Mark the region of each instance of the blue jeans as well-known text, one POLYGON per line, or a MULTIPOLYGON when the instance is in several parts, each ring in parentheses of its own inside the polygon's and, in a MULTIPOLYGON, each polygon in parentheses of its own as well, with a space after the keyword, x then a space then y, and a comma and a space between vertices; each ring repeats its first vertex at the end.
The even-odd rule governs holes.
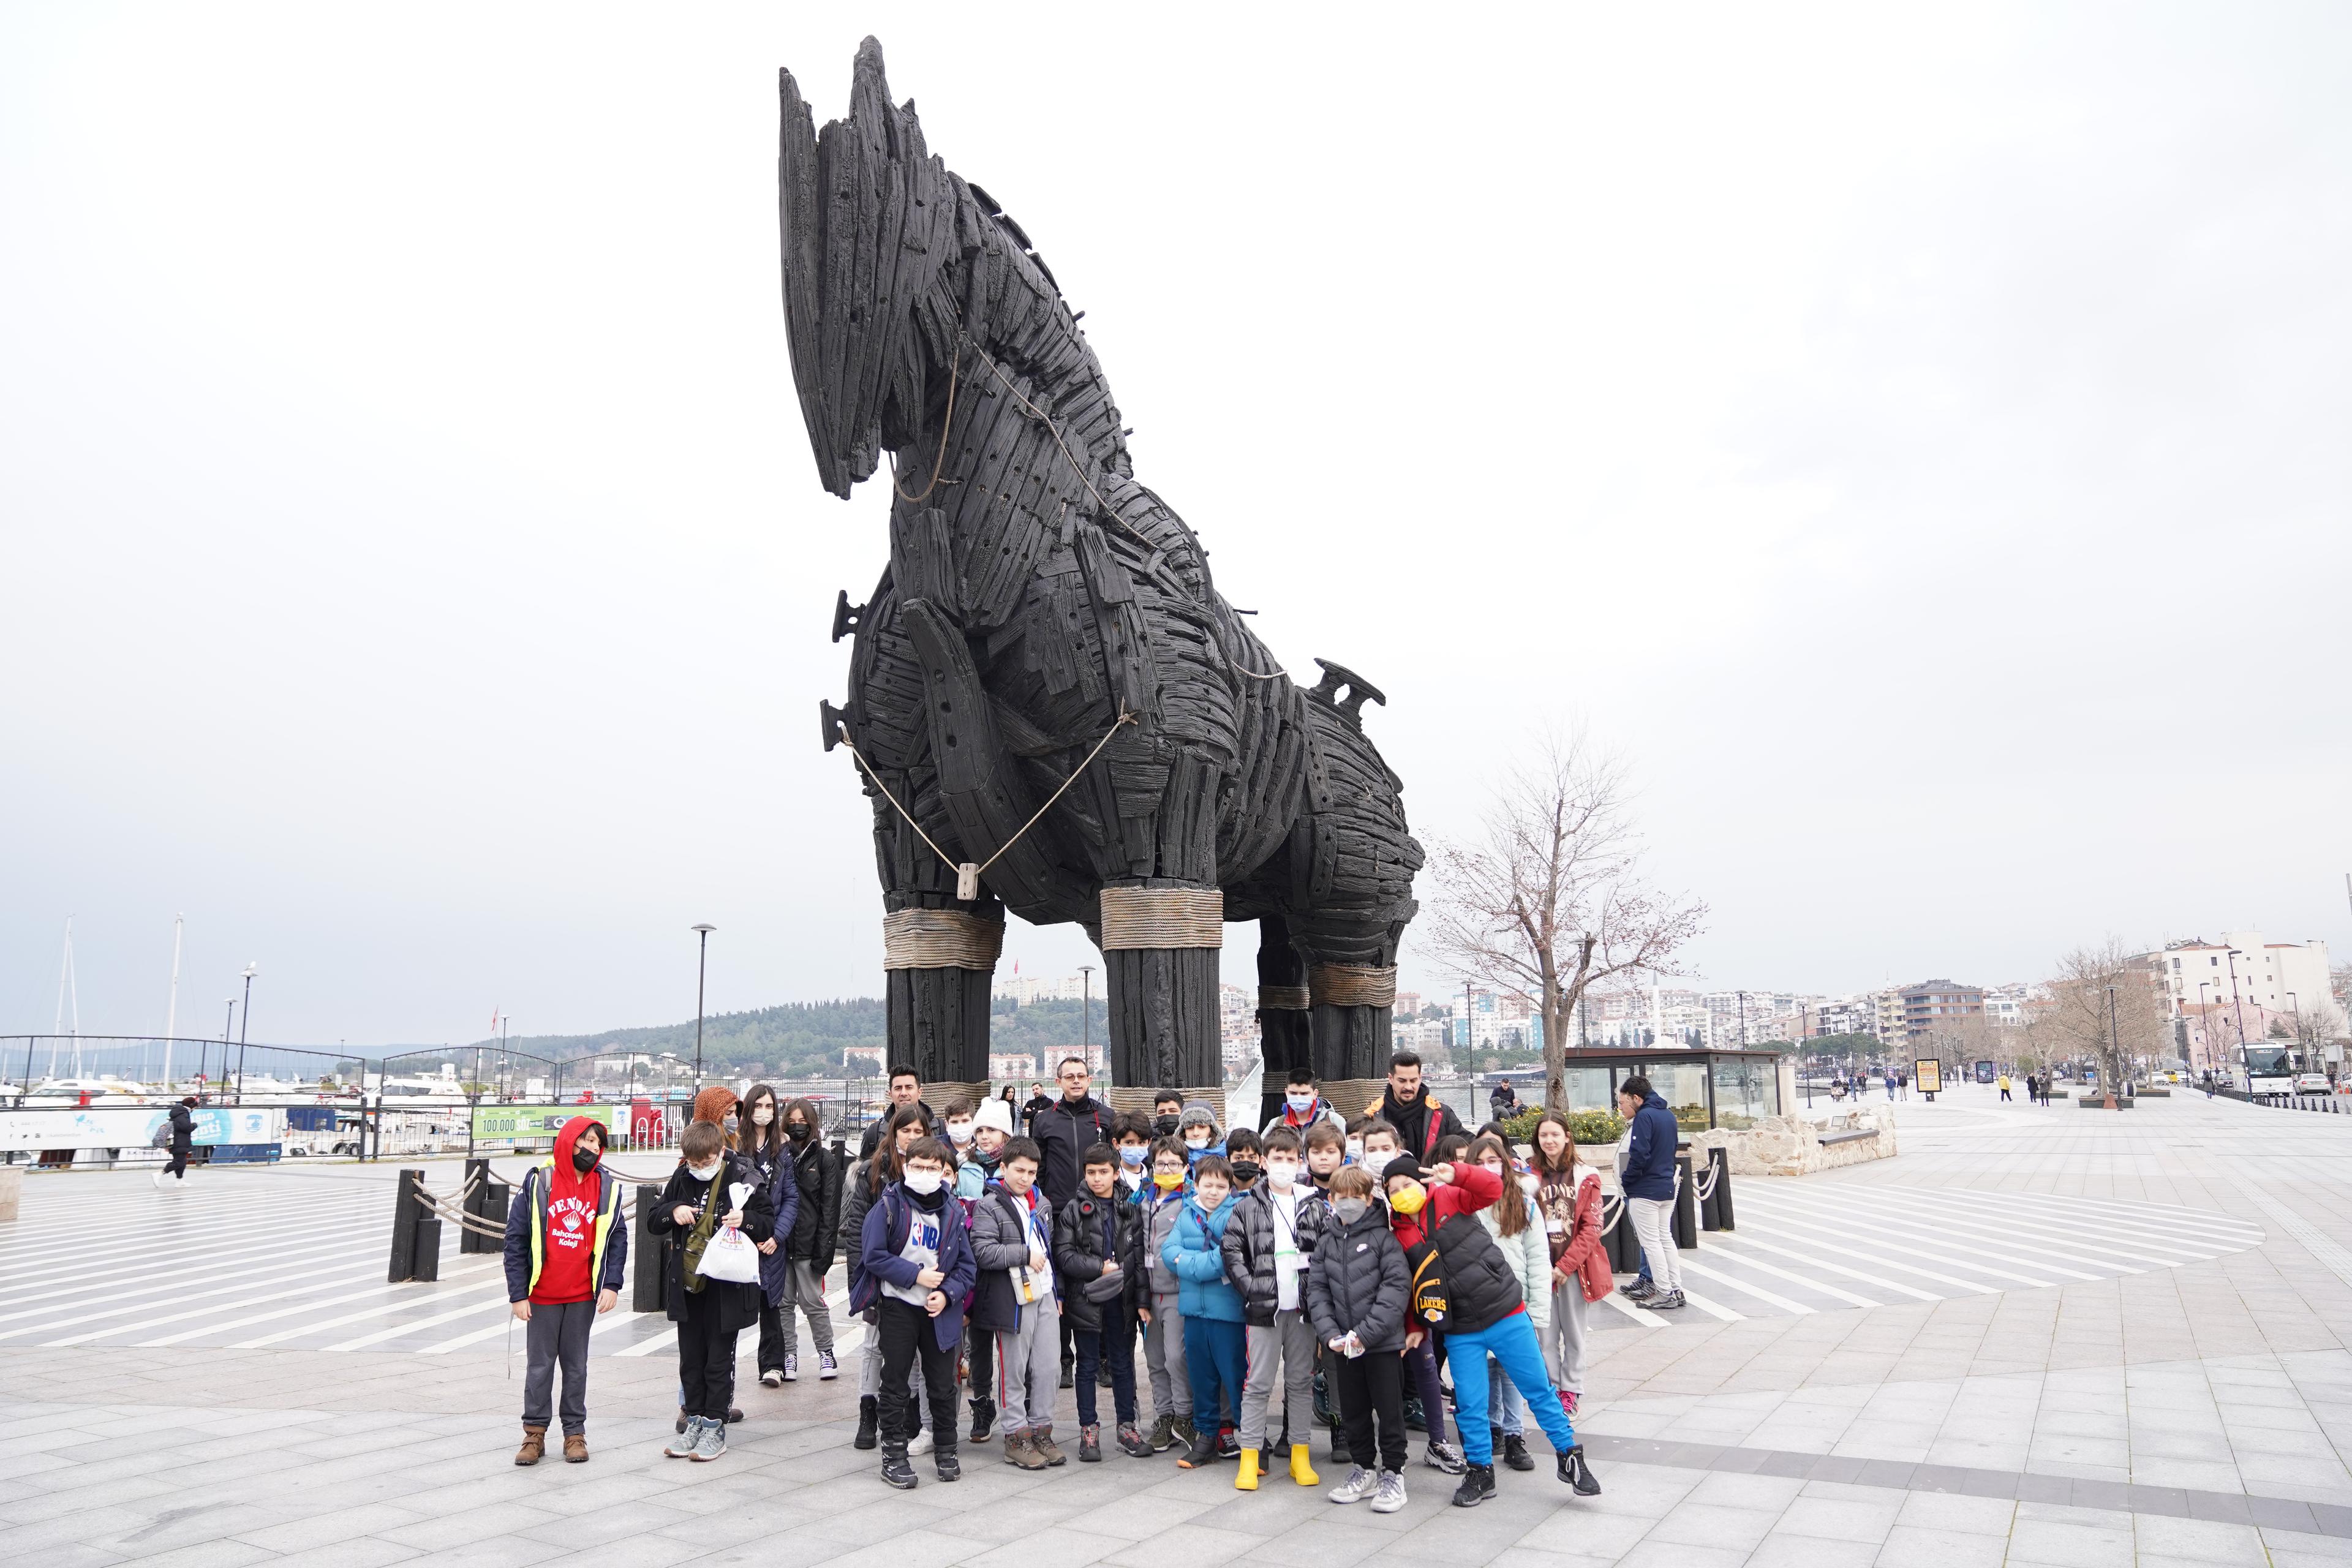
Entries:
POLYGON ((1576 1445, 1573 1428, 1549 1382, 1532 1322, 1522 1310, 1475 1333, 1454 1330, 1446 1335, 1447 1358, 1454 1373, 1456 1421, 1469 1464, 1489 1466, 1493 1459, 1492 1437, 1487 1416, 1487 1378, 1481 1375, 1486 1356, 1492 1355, 1524 1398, 1557 1451, 1563 1453, 1576 1445))
POLYGON ((1196 1429, 1215 1434, 1221 1408, 1239 1414, 1245 1379, 1246 1337, 1243 1322, 1189 1316, 1184 1319, 1184 1346, 1186 1364, 1192 1394, 1196 1429))
POLYGON ((1489 1378, 1488 1405, 1491 1424, 1499 1427, 1506 1436, 1523 1436, 1523 1418, 1528 1407, 1510 1386, 1500 1364, 1490 1357, 1487 1363, 1489 1378))
POLYGON ((1074 1330, 1076 1404, 1081 1426, 1097 1426, 1097 1385, 1099 1365, 1107 1358, 1110 1364, 1114 1409, 1119 1426, 1132 1425, 1137 1419, 1137 1395, 1134 1362, 1134 1342, 1137 1321, 1132 1312, 1118 1302, 1102 1308, 1105 1326, 1099 1331, 1074 1330))

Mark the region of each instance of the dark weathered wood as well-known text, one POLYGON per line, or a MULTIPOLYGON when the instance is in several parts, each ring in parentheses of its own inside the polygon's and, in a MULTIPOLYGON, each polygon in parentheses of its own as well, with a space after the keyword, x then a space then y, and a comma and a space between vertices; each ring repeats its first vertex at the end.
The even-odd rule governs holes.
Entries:
MULTIPOLYGON (((1307 963, 1393 966, 1423 854, 1408 830, 1398 781, 1361 730, 1360 704, 1385 699, 1361 676, 1329 663, 1314 690, 1301 689, 1215 589, 1204 550, 1181 518, 1134 478, 1123 420, 1101 367, 1031 239, 992 198, 929 155, 912 105, 893 106, 877 42, 859 47, 847 117, 819 128, 788 72, 781 79, 780 196, 784 306, 797 391, 823 484, 841 497, 895 458, 889 568, 862 607, 841 595, 832 631, 854 636, 848 700, 837 717, 870 766, 950 859, 982 863, 1013 843, 985 876, 986 894, 1031 921, 1097 923, 1100 889, 1113 883, 1223 888, 1227 919, 1264 920, 1275 969, 1302 975, 1307 963), (1080 768, 1122 711, 1134 716, 1025 835, 1022 825, 1080 768)), ((1211 1083, 1220 1070, 1215 948, 1107 953, 1113 1076, 1127 1086, 1211 1083)), ((944 1079, 985 1077, 988 977, 965 971, 892 971, 889 985, 892 1053, 944 1079)), ((1378 1077, 1391 1036, 1384 1009, 1320 1007, 1268 1024, 1270 1072, 1307 1059, 1326 1077, 1378 1077)), ((867 781, 886 908, 953 906, 954 873, 867 781)))

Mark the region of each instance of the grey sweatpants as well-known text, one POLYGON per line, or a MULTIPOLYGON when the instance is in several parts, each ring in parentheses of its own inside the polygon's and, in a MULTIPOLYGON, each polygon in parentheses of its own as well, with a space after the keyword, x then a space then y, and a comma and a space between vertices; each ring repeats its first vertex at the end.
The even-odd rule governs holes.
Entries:
POLYGON ((788 1265, 777 1310, 783 1352, 787 1356, 797 1354, 795 1308, 807 1315, 812 1342, 819 1353, 830 1353, 835 1350, 831 1319, 823 1278, 809 1261, 802 1258, 788 1265))
POLYGON ((1150 1302, 1151 1320, 1145 1329, 1145 1356, 1151 1393, 1152 1411, 1155 1422, 1161 1416, 1190 1417, 1193 1410, 1184 1351, 1183 1326, 1177 1290, 1162 1292, 1153 1290, 1150 1302))
POLYGON ((1059 1373, 1059 1305, 1050 1299, 1022 1308, 1019 1329, 996 1332, 995 1396, 1001 1411, 1003 1430, 1008 1436, 1029 1430, 1044 1430, 1051 1428, 1059 1373))
POLYGON ((1539 1336, 1548 1366, 1558 1388, 1580 1394, 1586 1384, 1586 1301, 1580 1279, 1572 1275, 1565 1283, 1555 1287, 1552 1292, 1550 1323, 1539 1336))
POLYGON ((1303 1310, 1278 1310, 1273 1326, 1248 1325, 1245 1339, 1245 1373, 1236 1438, 1244 1450, 1265 1447, 1270 1397, 1279 1363, 1285 1387, 1285 1406, 1293 1444, 1307 1443, 1312 1428, 1312 1386, 1316 1344, 1313 1329, 1303 1310))
POLYGON ((524 1384, 523 1425, 543 1428, 550 1426, 555 1372, 560 1362, 562 1373, 561 1417, 562 1434, 569 1436, 584 1434, 589 1338, 595 1313, 595 1301, 592 1300, 557 1305, 531 1304, 531 1316, 526 1324, 527 1368, 524 1384))

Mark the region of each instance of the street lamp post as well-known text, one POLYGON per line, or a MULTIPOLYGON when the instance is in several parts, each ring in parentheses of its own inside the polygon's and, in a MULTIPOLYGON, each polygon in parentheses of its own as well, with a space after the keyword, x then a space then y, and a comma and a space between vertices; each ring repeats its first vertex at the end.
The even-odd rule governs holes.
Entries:
POLYGON ((700 942, 698 969, 698 997, 694 1081, 698 1094, 701 1086, 702 1068, 702 1043, 708 937, 716 927, 704 923, 689 928, 699 934, 700 942))
POLYGON ((2210 1017, 2204 994, 2210 987, 2210 982, 2199 982, 2199 1035, 2205 1072, 2212 1071, 2210 1032, 2210 1017))
MULTIPOLYGON (((2242 1015, 2242 1004, 2234 971, 2234 961, 2239 954, 2237 950, 2230 949, 2226 955, 2231 992, 2237 1037, 2242 1057, 2246 1038, 2242 1015)), ((2248 1086, 2251 1091, 2251 1074, 2248 1086)))
POLYGON ((243 972, 244 987, 243 999, 243 1010, 238 1026, 238 1054, 236 1072, 236 1104, 242 1105, 242 1083, 246 1041, 249 1030, 250 992, 252 981, 257 970, 257 963, 249 962, 243 972))
MULTIPOLYGON (((2126 1077, 2127 1089, 2128 1076, 2120 1052, 2119 1033, 2116 1025, 2116 986, 2110 984, 2105 987, 2110 1018, 2111 1054, 2115 1063, 2116 1075, 2126 1077)), ((2106 1098, 2112 1109, 2116 1099, 2116 1085, 2111 1082, 2108 1086, 2106 1098)))

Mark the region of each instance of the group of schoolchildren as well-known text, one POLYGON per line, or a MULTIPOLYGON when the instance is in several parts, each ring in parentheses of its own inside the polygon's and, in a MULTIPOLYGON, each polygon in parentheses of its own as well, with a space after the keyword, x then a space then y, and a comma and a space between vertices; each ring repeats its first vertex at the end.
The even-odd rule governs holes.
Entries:
MULTIPOLYGON (((971 1443, 1001 1434, 1005 1462, 1032 1470, 1067 1463, 1054 1434, 1057 1388, 1074 1388, 1080 1462, 1103 1459, 1097 1384, 1107 1367, 1116 1447, 1139 1460, 1179 1447, 1182 1468, 1234 1460, 1243 1491, 1283 1468, 1298 1486, 1320 1485, 1308 1443, 1318 1384, 1336 1419, 1335 1456, 1350 1466, 1329 1499, 1390 1513, 1404 1506, 1409 1421, 1425 1431, 1424 1463, 1462 1479, 1451 1500, 1467 1508, 1496 1495, 1495 1466, 1533 1470, 1523 1430, 1530 1416, 1552 1443, 1558 1479, 1586 1497, 1600 1491, 1571 1426, 1584 1379, 1584 1309, 1612 1288, 1601 1233, 1601 1185, 1562 1118, 1546 1114, 1523 1156, 1492 1122, 1473 1136, 1434 1133, 1419 1154, 1378 1114, 1347 1120, 1295 1072, 1281 1111, 1261 1131, 1220 1129, 1208 1105, 1163 1093, 1151 1114, 1099 1112, 1073 1195, 1055 1207, 1038 1183, 1045 1154, 998 1099, 949 1106, 940 1137, 919 1100, 895 1103, 847 1184, 794 1155, 816 1140, 813 1108, 704 1089, 646 1228, 665 1243, 665 1305, 678 1331, 679 1420, 668 1455, 707 1462, 725 1454, 739 1332, 758 1325, 763 1374, 798 1306, 810 1316, 824 1377, 835 1373, 822 1284, 835 1202, 848 1247, 850 1310, 867 1321, 856 1447, 881 1449, 883 1480, 902 1490, 918 1485, 909 1458, 929 1451, 940 1481, 960 1479, 958 1383, 970 1386, 971 1443), (704 1278, 699 1268, 712 1237, 730 1226, 760 1251, 761 1279, 748 1284, 704 1278), (1133 1352, 1141 1339, 1152 1420, 1145 1427, 1133 1352), (1443 1370, 1449 1372, 1459 1446, 1448 1441, 1443 1370), (1269 1415, 1277 1383, 1284 1389, 1279 1428, 1269 1415), (1076 1375, 1061 1363, 1066 1324, 1076 1375)), ((511 1298, 530 1328, 521 1465, 541 1457, 560 1365, 566 1459, 583 1461, 588 1323, 613 1304, 626 1261, 617 1181, 601 1171, 602 1125, 578 1117, 521 1185, 509 1217, 506 1261, 511 1298)))
POLYGON ((1040 1187, 1040 1143, 1013 1132, 999 1100, 948 1108, 945 1138, 932 1136, 921 1107, 894 1109, 871 1161, 870 1204, 851 1226, 850 1310, 870 1316, 878 1363, 874 1397, 862 1400, 858 1447, 880 1447, 883 1479, 900 1489, 919 1484, 909 1459, 928 1447, 940 1480, 958 1479, 959 1362, 971 1389, 971 1443, 1001 1432, 1005 1462, 1034 1470, 1067 1463, 1054 1433, 1063 1325, 1071 1331, 1079 1462, 1103 1459, 1097 1369, 1108 1366, 1115 1447, 1136 1459, 1178 1448, 1182 1468, 1234 1460, 1242 1491, 1284 1468, 1299 1486, 1319 1485, 1308 1441, 1318 1377, 1338 1416, 1335 1453, 1351 1467, 1329 1498, 1390 1513, 1404 1506, 1408 1391, 1418 1404, 1429 1466, 1463 1478, 1452 1501, 1468 1508, 1496 1494, 1495 1463, 1532 1470, 1522 1428, 1530 1413, 1556 1449, 1558 1478, 1585 1496, 1599 1490, 1570 1424, 1583 1376, 1583 1308, 1612 1285, 1601 1242, 1599 1173, 1580 1163, 1567 1123, 1547 1116, 1524 1160, 1495 1127, 1436 1141, 1426 1163, 1378 1116, 1346 1121, 1300 1073, 1286 1085, 1285 1110, 1263 1130, 1220 1130, 1208 1105, 1163 1095, 1151 1115, 1106 1112, 1102 1141, 1076 1152, 1078 1188, 1056 1208, 1040 1187), (1447 1441, 1441 1365, 1450 1371, 1460 1447, 1447 1441), (1152 1417, 1146 1428, 1133 1359, 1141 1337, 1152 1417), (1284 1390, 1280 1427, 1269 1415, 1276 1384, 1284 1390), (919 1363, 928 1430, 912 1381, 919 1363))

